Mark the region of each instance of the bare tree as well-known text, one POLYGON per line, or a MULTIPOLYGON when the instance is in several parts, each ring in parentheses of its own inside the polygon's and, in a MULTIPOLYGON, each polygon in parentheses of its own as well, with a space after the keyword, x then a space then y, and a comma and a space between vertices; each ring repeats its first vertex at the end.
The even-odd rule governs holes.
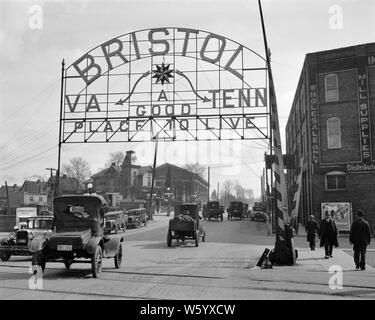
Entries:
POLYGON ((222 191, 224 194, 224 205, 226 206, 229 200, 231 193, 233 190, 233 182, 230 180, 225 180, 223 184, 223 191, 222 191))
POLYGON ((91 173, 89 163, 85 160, 79 157, 74 158, 70 159, 69 164, 64 164, 61 171, 73 180, 73 185, 75 189, 75 191, 78 191, 83 188, 84 182, 86 180, 91 176, 91 173))
POLYGON ((203 178, 204 178, 204 175, 206 168, 202 165, 197 162, 198 163, 186 164, 184 167, 185 169, 198 175, 203 178))
POLYGON ((105 166, 106 168, 110 167, 114 162, 116 165, 116 166, 120 166, 122 163, 125 157, 124 153, 120 151, 116 151, 118 152, 114 152, 110 153, 110 157, 108 161, 106 162, 105 166))

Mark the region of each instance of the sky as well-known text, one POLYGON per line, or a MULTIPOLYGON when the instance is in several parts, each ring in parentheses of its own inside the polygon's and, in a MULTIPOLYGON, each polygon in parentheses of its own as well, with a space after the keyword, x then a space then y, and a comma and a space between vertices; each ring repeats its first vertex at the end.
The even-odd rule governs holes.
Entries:
MULTIPOLYGON (((62 58, 68 66, 91 49, 117 36, 139 30, 160 27, 177 27, 197 29, 215 33, 236 41, 264 56, 264 48, 257 0, 82 0, 16 1, 0 0, 0 184, 22 184, 25 179, 34 180, 39 177, 48 180, 49 172, 46 168, 57 168, 57 155, 60 94, 60 76, 62 58)), ((371 0, 263 0, 262 3, 277 98, 282 142, 285 147, 285 127, 306 53, 372 42, 375 38, 375 2, 371 0)), ((211 166, 211 185, 215 188, 218 182, 222 183, 226 180, 237 180, 243 187, 253 189, 256 195, 260 195, 260 179, 264 165, 264 154, 268 147, 267 140, 254 141, 220 142, 164 142, 159 144, 158 165, 167 162, 182 166, 187 163, 198 162, 206 167, 211 166)), ((103 168, 110 152, 134 150, 141 165, 152 165, 154 144, 150 142, 134 143, 87 144, 62 144, 61 163, 67 163, 72 157, 81 157, 88 161, 93 174, 103 168)))

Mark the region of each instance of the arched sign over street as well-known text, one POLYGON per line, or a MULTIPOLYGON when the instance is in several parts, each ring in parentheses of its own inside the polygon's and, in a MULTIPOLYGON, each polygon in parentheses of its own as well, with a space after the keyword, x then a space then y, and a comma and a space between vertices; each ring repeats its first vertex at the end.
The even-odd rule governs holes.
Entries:
POLYGON ((230 39, 208 32, 192 29, 170 27, 142 30, 126 34, 112 39, 96 47, 72 63, 63 73, 63 93, 61 121, 61 143, 151 141, 157 134, 159 139, 174 141, 188 140, 267 139, 269 135, 268 81, 266 60, 259 54, 230 39))

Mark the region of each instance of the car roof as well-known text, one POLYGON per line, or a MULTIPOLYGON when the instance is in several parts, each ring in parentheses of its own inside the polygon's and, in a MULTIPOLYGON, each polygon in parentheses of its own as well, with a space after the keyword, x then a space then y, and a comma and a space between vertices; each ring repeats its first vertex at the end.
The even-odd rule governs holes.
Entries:
POLYGON ((103 196, 95 194, 90 194, 76 195, 72 194, 70 195, 66 194, 68 195, 62 195, 54 198, 54 201, 57 201, 67 199, 75 199, 73 198, 82 199, 96 199, 101 202, 102 205, 109 205, 108 203, 103 196))

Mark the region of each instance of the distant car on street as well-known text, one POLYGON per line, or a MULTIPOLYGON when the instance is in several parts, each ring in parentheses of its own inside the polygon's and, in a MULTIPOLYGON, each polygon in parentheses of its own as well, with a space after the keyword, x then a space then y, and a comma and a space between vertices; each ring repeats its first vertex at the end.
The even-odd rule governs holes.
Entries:
POLYGON ((147 213, 147 209, 145 208, 140 208, 136 209, 131 209, 127 211, 126 227, 127 229, 132 228, 137 228, 141 226, 142 224, 146 227, 148 220, 147 213))
POLYGON ((233 201, 230 203, 230 207, 227 209, 228 215, 228 220, 231 220, 233 217, 238 218, 241 220, 242 220, 243 216, 243 203, 238 201, 233 201))
POLYGON ((114 211, 110 211, 104 215, 104 224, 105 224, 104 228, 104 232, 106 233, 111 232, 116 232, 116 234, 118 230, 124 231, 125 233, 126 229, 126 223, 128 216, 123 210, 118 210, 114 211))
POLYGON ((171 247, 173 239, 180 240, 184 242, 187 238, 195 241, 195 246, 198 247, 199 245, 199 237, 204 242, 206 238, 206 233, 201 222, 200 223, 201 216, 200 218, 198 207, 196 203, 184 203, 175 207, 175 217, 169 221, 169 224, 167 236, 167 243, 168 247, 171 247))
POLYGON ((204 219, 206 219, 207 218, 210 222, 211 218, 214 218, 218 220, 220 218, 222 222, 223 220, 223 216, 224 210, 223 206, 220 206, 218 201, 209 201, 206 205, 204 219))
POLYGON ((251 217, 251 221, 253 221, 257 220, 266 222, 267 220, 266 208, 264 206, 260 205, 254 205, 252 211, 251 217))

